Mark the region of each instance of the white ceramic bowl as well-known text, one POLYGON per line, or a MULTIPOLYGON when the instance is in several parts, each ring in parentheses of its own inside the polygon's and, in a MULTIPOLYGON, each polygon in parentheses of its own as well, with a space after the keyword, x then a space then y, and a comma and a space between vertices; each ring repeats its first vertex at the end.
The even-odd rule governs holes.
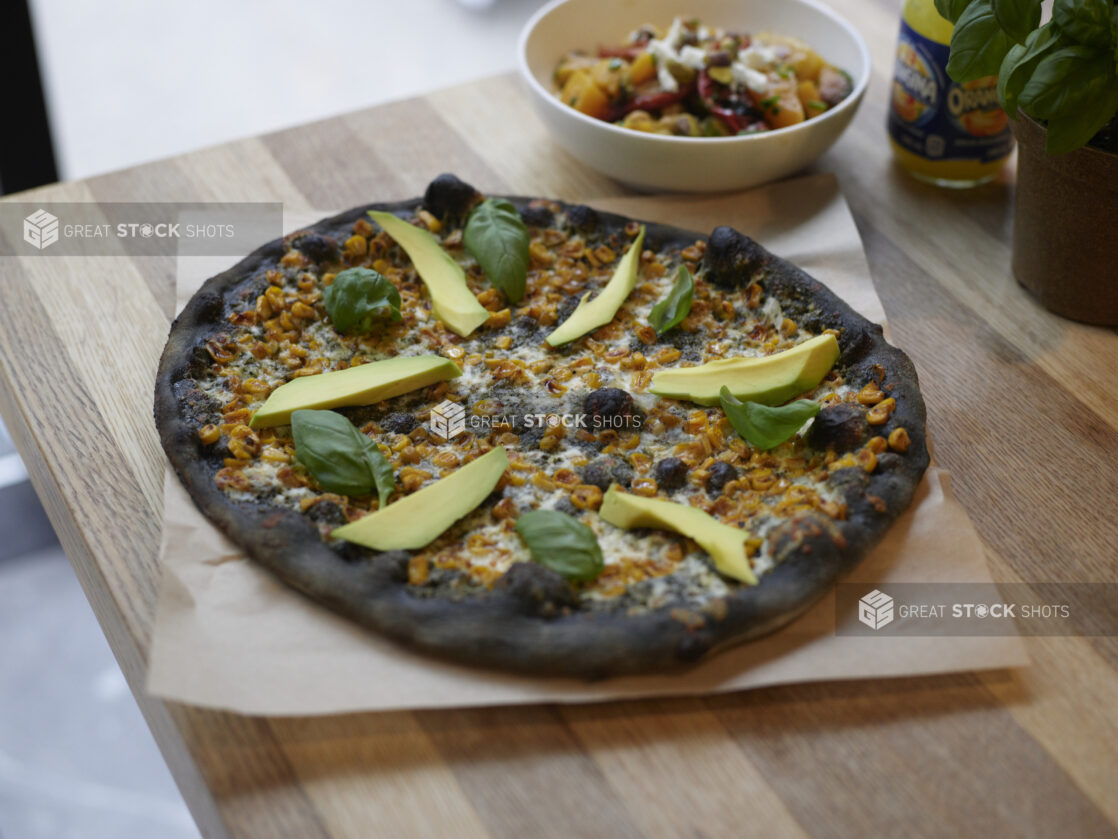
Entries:
POLYGON ((865 43, 853 26, 834 12, 810 0, 557 0, 542 8, 525 26, 518 45, 519 67, 529 87, 535 108, 559 144, 587 165, 636 189, 654 191, 716 192, 747 188, 784 177, 810 164, 836 141, 853 117, 863 97, 870 74, 870 58, 865 43), (699 18, 705 25, 753 33, 765 30, 802 39, 820 53, 824 60, 849 73, 854 81, 853 93, 830 111, 795 126, 754 135, 719 138, 672 137, 626 129, 589 117, 562 103, 555 94, 551 75, 561 55, 572 49, 596 50, 599 45, 623 44, 630 32, 647 22, 666 27, 677 14, 699 18))

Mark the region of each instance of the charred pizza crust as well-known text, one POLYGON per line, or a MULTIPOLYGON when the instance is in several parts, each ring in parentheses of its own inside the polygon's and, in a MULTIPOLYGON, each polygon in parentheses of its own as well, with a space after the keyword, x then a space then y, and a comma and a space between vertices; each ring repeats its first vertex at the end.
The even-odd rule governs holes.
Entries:
MULTIPOLYGON (((409 551, 378 553, 343 542, 327 543, 309 516, 262 499, 234 500, 214 483, 226 451, 200 441, 199 428, 213 420, 214 404, 197 383, 213 360, 206 346, 228 329, 230 315, 265 290, 265 272, 278 266, 296 237, 301 250, 316 262, 330 259, 370 208, 412 217, 421 209, 450 224, 462 216, 477 193, 454 177, 440 176, 421 199, 353 208, 284 239, 267 244, 229 270, 208 280, 174 322, 159 367, 155 392, 155 418, 167 457, 201 511, 254 560, 317 602, 410 647, 463 663, 528 673, 596 678, 665 669, 692 662, 713 650, 772 632, 800 615, 866 554, 909 503, 928 462, 924 408, 915 370, 905 354, 885 341, 880 327, 860 316, 821 283, 730 228, 718 228, 710 237, 648 222, 645 248, 675 255, 699 241, 707 241, 702 265, 711 283, 728 289, 757 278, 794 322, 813 332, 836 329, 842 354, 835 368, 853 389, 876 381, 896 403, 890 419, 876 434, 903 427, 910 441, 904 455, 883 451, 871 472, 857 464, 832 472, 829 484, 847 505, 843 520, 811 510, 785 520, 767 535, 775 564, 754 587, 738 586, 696 608, 671 603, 644 612, 581 609, 571 585, 556 573, 532 562, 517 562, 487 590, 419 590, 408 582, 409 551)), ((633 220, 584 207, 510 197, 528 223, 546 225, 555 208, 590 243, 623 237, 633 220)), ((838 415, 813 429, 813 445, 842 452, 864 442, 866 431, 838 415)))

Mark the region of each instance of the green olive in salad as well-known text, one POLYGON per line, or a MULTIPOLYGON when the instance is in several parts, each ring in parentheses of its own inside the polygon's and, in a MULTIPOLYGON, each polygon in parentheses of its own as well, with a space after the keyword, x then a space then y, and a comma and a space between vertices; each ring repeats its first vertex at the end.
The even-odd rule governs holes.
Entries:
POLYGON ((559 98, 565 104, 589 116, 629 129, 674 136, 721 137, 756 133, 788 127, 824 114, 852 93, 853 85, 849 74, 825 62, 813 48, 797 38, 764 32, 753 35, 704 26, 697 20, 675 19, 666 32, 646 24, 630 34, 627 44, 599 47, 595 56, 579 50, 566 53, 553 73, 559 98))

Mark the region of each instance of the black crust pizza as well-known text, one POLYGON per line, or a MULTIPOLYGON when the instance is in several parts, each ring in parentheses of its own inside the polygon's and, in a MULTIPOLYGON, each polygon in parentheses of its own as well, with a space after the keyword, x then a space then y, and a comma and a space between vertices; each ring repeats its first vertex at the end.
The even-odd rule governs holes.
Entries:
POLYGON ((174 322, 157 375, 154 415, 168 459, 200 510, 252 559, 313 600, 412 648, 464 663, 526 673, 596 678, 671 668, 784 625, 803 612, 862 558, 910 503, 928 462, 923 401, 911 361, 825 286, 732 228, 718 227, 708 236, 546 199, 492 198, 526 232, 527 258, 520 291, 496 287, 464 241, 468 218, 486 197, 451 175, 433 180, 422 199, 358 207, 268 244, 200 288, 174 322), (656 394, 656 374, 734 360, 774 357, 816 339, 837 344, 836 358, 819 381, 795 395, 815 413, 781 443, 752 444, 722 402, 656 394), (378 479, 341 493, 329 456, 316 458, 291 425, 255 422, 265 402, 287 384, 420 355, 453 365, 448 377, 365 404, 336 404, 327 416, 379 465, 378 479), (456 263, 481 313, 476 326, 454 329, 407 250, 374 219, 388 212, 440 246, 442 258, 456 263), (381 296, 367 328, 346 329, 327 305, 342 274, 376 279, 381 296), (609 321, 559 344, 555 330, 605 294, 631 251, 635 281, 609 321), (448 520, 407 548, 376 549, 334 534, 381 511, 378 539, 433 524, 409 521, 426 500, 431 521, 448 520), (460 492, 427 492, 500 447, 502 460, 475 507, 458 510, 460 492), (729 540, 745 572, 728 572, 682 522, 694 518, 729 540), (685 273, 690 296, 670 329, 653 328, 653 311, 685 273), (618 502, 661 511, 619 527, 603 518, 603 505, 618 502), (449 404, 456 429, 431 422, 449 404))

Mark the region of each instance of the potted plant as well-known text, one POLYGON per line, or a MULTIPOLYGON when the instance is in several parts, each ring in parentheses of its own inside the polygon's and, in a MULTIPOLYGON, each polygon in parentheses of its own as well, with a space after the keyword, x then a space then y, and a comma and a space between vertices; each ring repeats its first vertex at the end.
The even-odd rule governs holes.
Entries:
POLYGON ((947 73, 958 83, 997 74, 999 101, 1011 119, 1019 147, 1013 247, 1013 271, 1018 281, 1052 311, 1083 322, 1118 325, 1118 118, 1118 7, 1113 0, 1054 0, 1051 19, 1041 26, 1041 0, 935 0, 939 13, 954 24, 947 73))

